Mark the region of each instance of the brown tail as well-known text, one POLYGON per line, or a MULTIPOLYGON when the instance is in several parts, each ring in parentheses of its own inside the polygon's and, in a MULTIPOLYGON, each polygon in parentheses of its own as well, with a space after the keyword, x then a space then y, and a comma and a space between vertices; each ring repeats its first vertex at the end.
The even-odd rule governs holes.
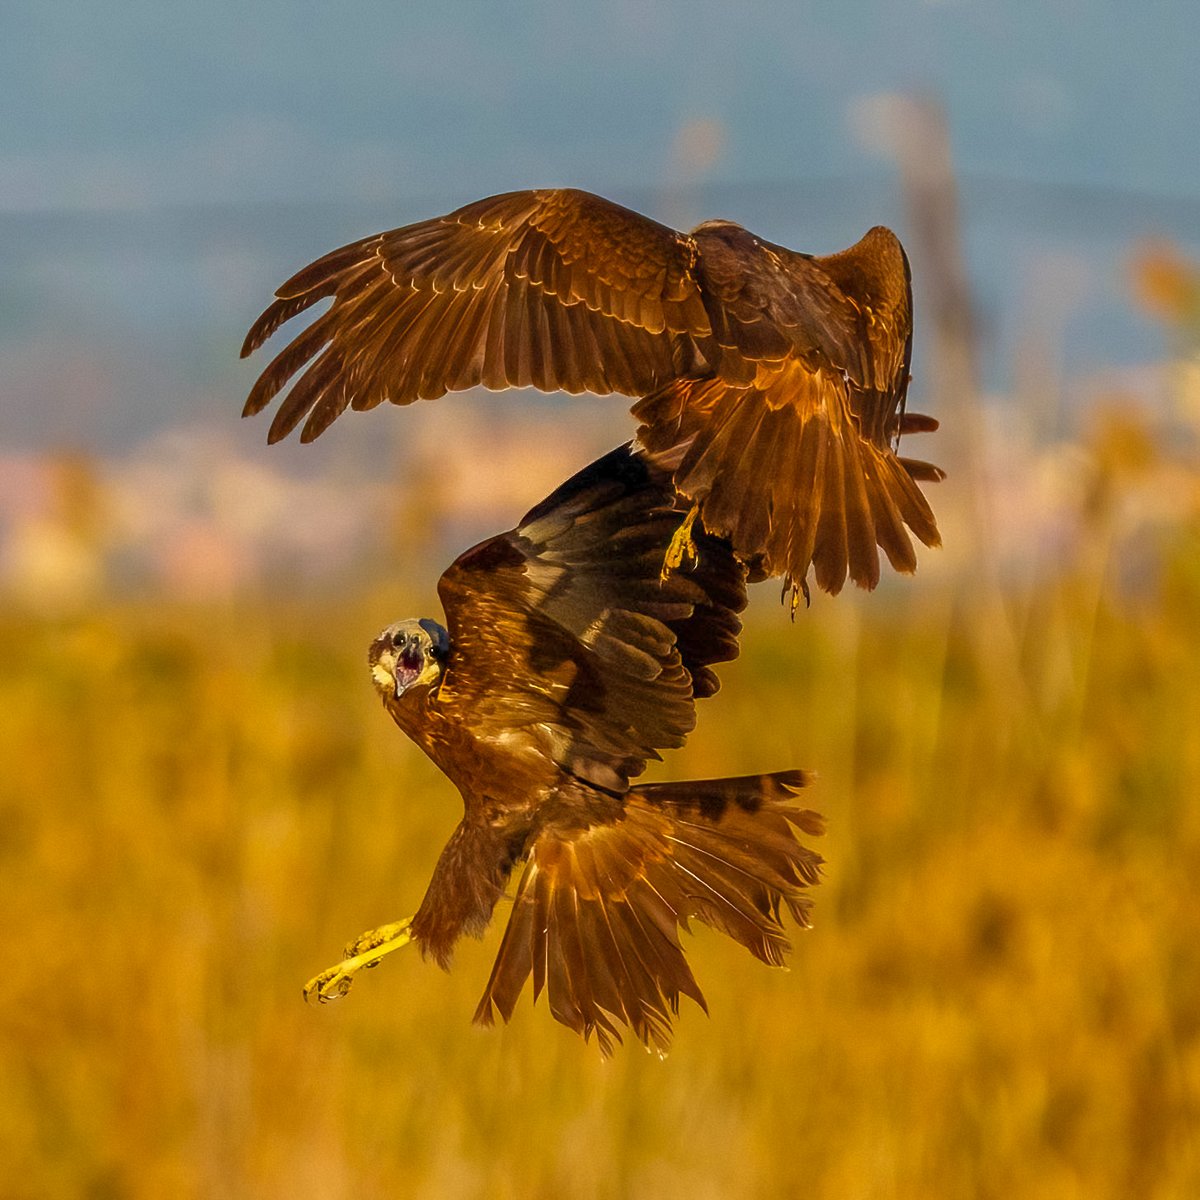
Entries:
POLYGON ((648 1046, 666 1050, 681 993, 706 1006, 688 965, 677 933, 694 917, 732 937, 765 962, 780 965, 790 947, 781 916, 785 907, 798 924, 807 927, 810 902, 806 889, 818 882, 820 857, 797 840, 797 832, 819 835, 824 827, 818 814, 793 806, 792 797, 809 781, 802 771, 739 778, 644 786, 627 794, 619 820, 583 828, 547 828, 538 837, 517 888, 513 910, 475 1020, 490 1025, 498 1014, 508 1022, 528 975, 534 974, 534 999, 546 988, 553 1017, 588 1038, 594 1033, 605 1055, 621 1040, 617 1024, 625 1024, 648 1046))
MULTIPOLYGON (((874 588, 881 574, 877 546, 883 549, 895 570, 910 574, 917 559, 907 529, 929 547, 941 544, 934 515, 915 481, 940 480, 942 472, 929 464, 902 458, 861 434, 854 418, 826 402, 821 377, 795 369, 781 374, 771 387, 735 386, 718 379, 682 379, 640 401, 632 411, 642 423, 637 439, 657 466, 672 471, 678 492, 699 503, 702 522, 709 532, 728 538, 743 561, 761 563, 766 573, 802 586, 811 567, 820 588, 837 594, 848 576, 861 587, 874 588)), ((900 418, 898 432, 924 431, 937 426, 931 419, 912 414, 900 418)))

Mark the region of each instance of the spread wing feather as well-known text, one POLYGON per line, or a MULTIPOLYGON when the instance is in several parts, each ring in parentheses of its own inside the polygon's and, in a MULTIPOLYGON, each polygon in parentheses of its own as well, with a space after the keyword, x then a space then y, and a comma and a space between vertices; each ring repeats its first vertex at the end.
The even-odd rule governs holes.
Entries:
POLYGON ((681 745, 695 723, 694 698, 717 690, 711 664, 735 658, 745 593, 745 572, 726 542, 702 533, 698 568, 659 580, 665 548, 681 521, 670 480, 625 446, 590 465, 530 512, 513 532, 492 538, 457 559, 438 584, 453 650, 439 693, 439 706, 471 713, 477 737, 526 737, 560 767, 604 789, 621 793, 659 749, 681 745))
POLYGON ((801 583, 813 568, 819 587, 838 592, 848 576, 861 586, 874 588, 879 578, 878 544, 898 572, 913 572, 917 562, 908 530, 930 547, 940 544, 935 518, 914 479, 941 479, 941 472, 928 464, 898 458, 889 447, 864 436, 854 408, 854 390, 842 374, 807 369, 792 360, 770 373, 760 368, 755 383, 735 388, 720 379, 681 379, 633 406, 639 420, 638 443, 661 469, 671 472, 680 494, 699 503, 705 528, 729 539, 744 559, 760 562, 765 574, 801 583))

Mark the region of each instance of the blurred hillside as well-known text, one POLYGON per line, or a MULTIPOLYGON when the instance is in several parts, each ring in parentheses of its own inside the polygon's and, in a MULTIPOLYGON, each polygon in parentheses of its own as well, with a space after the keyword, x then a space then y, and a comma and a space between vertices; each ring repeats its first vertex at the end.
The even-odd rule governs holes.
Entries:
MULTIPOLYGON (((229 432, 229 420, 266 357, 239 364, 236 355, 244 334, 279 282, 332 246, 442 212, 500 188, 494 179, 475 192, 454 192, 340 203, 274 202, 0 214, 0 382, 6 401, 0 426, 0 446, 37 451, 69 446, 125 454, 148 436, 199 423, 229 432)), ((964 260, 976 307, 982 383, 990 395, 1007 395, 1028 380, 1029 366, 1053 373, 1056 409, 1079 410, 1097 376, 1120 371, 1136 375, 1161 357, 1161 340, 1152 320, 1126 302, 1129 248, 1149 238, 1166 239, 1200 256, 1200 201, 1112 188, 1036 184, 1015 178, 963 176, 957 179, 964 260)), ((925 392, 929 375, 927 331, 933 319, 922 287, 938 264, 924 261, 913 236, 912 218, 891 175, 875 167, 850 176, 735 185, 693 179, 678 165, 649 187, 602 187, 610 197, 682 228, 714 215, 735 219, 773 241, 822 254, 844 248, 876 222, 895 227, 910 251, 917 291, 914 393, 925 392)), ((864 129, 873 129, 888 106, 879 102, 859 117, 864 129)), ((247 446, 260 445, 265 433, 251 426, 234 433, 247 446)), ((357 435, 339 424, 323 440, 348 441, 357 435)), ((376 439, 364 435, 346 454, 368 453, 376 439)), ((427 419, 419 405, 404 426, 427 419)), ((548 182, 545 176, 529 176, 523 187, 548 182)), ((316 451, 292 460, 302 470, 316 451)), ((519 411, 520 399, 509 398, 508 412, 519 411)))
MULTIPOLYGON (((63 571, 67 581, 80 564, 54 566, 48 529, 63 477, 86 478, 102 495, 108 522, 92 544, 95 569, 120 586, 227 597, 242 588, 352 576, 385 562, 430 582, 461 549, 516 519, 577 465, 633 434, 623 398, 468 394, 338 422, 313 446, 265 446, 266 420, 236 423, 237 405, 276 346, 241 364, 233 352, 275 282, 335 242, 396 220, 394 212, 336 207, 175 211, 85 219, 65 214, 0 218, 12 285, 0 310, 0 367, 7 367, 8 401, 0 444, 0 580, 63 571)), ((927 569, 955 571, 969 566, 972 529, 955 530, 962 484, 984 472, 983 489, 1008 515, 991 528, 1003 568, 1053 554, 1091 467, 1078 447, 1097 409, 1130 407, 1163 429, 1191 419, 1189 313, 1168 279, 1200 254, 1168 232, 1200 227, 1186 202, 1080 204, 1080 196, 1046 189, 961 186, 948 161, 927 178, 903 165, 935 161, 947 143, 936 108, 893 102, 874 111, 874 136, 902 166, 903 186, 742 188, 696 187, 622 198, 685 224, 708 212, 731 212, 779 240, 826 250, 847 243, 873 221, 888 220, 903 232, 913 266, 917 326, 910 404, 945 421, 931 454, 952 476, 942 503, 946 548, 927 569)))

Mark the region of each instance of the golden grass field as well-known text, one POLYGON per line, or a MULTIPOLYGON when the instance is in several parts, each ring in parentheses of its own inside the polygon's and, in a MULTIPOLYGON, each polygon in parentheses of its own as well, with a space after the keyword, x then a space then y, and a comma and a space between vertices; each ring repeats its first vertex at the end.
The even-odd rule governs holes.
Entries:
POLYGON ((0 620, 0 866, 6 915, 0 925, 0 1195, 7 1198, 540 1197, 1184 1198, 1200 1195, 1200 494, 1190 472, 1179 518, 1136 539, 1143 568, 1133 580, 1112 513, 1149 466, 1131 434, 1093 446, 1096 473, 1076 550, 1025 575, 924 572, 867 596, 819 597, 791 626, 771 594, 755 596, 740 661, 729 666, 688 747, 654 769, 654 778, 719 775, 805 765, 820 773, 808 800, 829 819, 813 930, 799 934, 790 971, 772 971, 703 927, 688 944, 712 1017, 686 1007, 665 1061, 627 1044, 609 1061, 524 1000, 511 1028, 483 1031, 469 1024, 507 909, 482 943, 465 943, 449 976, 407 951, 360 979, 349 998, 321 1009, 303 1004, 299 987, 360 930, 412 912, 460 808, 452 788, 388 722, 367 684, 364 647, 382 624, 407 613, 436 613, 431 588, 419 596, 392 580, 329 591, 327 602, 246 600, 220 606, 112 599, 57 618, 9 609, 0 620))

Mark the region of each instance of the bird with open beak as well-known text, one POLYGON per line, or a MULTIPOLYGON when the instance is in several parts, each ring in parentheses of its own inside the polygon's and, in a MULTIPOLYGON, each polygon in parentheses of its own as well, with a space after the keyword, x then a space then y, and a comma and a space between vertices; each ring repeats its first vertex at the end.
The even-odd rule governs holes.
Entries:
POLYGON ((808 779, 802 771, 666 784, 636 783, 648 761, 681 744, 695 725, 695 701, 718 690, 713 665, 736 657, 747 574, 727 541, 699 531, 694 569, 660 578, 664 551, 684 521, 669 476, 631 448, 623 446, 574 476, 512 529, 467 551, 444 573, 438 585, 447 623, 415 618, 388 625, 368 651, 371 679, 392 719, 444 772, 463 797, 464 811, 413 917, 365 933, 348 947, 343 961, 310 981, 305 994, 324 1001, 346 994, 357 972, 412 942, 445 967, 461 934, 482 934, 510 877, 519 870, 511 915, 475 1019, 509 1018, 531 974, 535 999, 544 989, 553 1016, 609 1051, 624 1025, 649 1046, 665 1050, 682 994, 705 1003, 684 955, 680 932, 693 917, 727 934, 767 963, 780 964, 789 947, 783 912, 804 926, 821 859, 796 836, 821 833, 820 817, 794 803, 808 779))

